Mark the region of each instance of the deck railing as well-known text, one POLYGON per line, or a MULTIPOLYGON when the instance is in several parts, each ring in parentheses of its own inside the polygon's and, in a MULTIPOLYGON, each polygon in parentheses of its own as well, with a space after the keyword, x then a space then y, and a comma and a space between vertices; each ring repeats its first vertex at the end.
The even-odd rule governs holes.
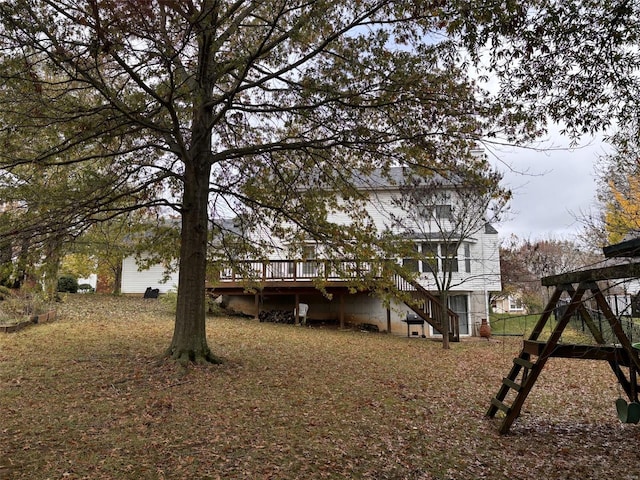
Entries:
POLYGON ((231 282, 239 282, 249 280, 262 282, 281 281, 309 281, 320 279, 336 281, 360 278, 366 276, 381 277, 383 270, 383 262, 377 261, 343 260, 268 260, 264 261, 244 261, 236 262, 235 267, 223 268, 219 275, 220 283, 231 282))

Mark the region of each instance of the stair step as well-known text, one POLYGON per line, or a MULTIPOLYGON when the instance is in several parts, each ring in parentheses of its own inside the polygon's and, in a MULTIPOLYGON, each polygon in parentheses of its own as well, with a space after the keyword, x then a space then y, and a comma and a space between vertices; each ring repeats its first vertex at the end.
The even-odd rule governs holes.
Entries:
POLYGON ((515 391, 518 392, 521 390, 522 386, 519 384, 507 378, 503 378, 503 384, 515 391))
POLYGON ((516 357, 515 359, 514 357, 513 363, 521 366, 528 369, 532 369, 534 365, 535 364, 530 361, 520 357, 516 357))
POLYGON ((491 404, 495 407, 502 411, 506 413, 510 413, 511 408, 496 398, 494 396, 491 400, 491 404))

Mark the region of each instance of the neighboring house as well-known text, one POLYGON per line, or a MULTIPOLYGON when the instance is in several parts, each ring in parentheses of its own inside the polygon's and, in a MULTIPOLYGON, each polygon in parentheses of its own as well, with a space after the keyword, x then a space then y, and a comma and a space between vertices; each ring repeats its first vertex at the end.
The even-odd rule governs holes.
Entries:
POLYGON ((162 265, 154 265, 147 269, 141 269, 132 255, 123 260, 121 287, 121 294, 144 294, 147 288, 158 289, 160 293, 165 293, 173 289, 177 289, 179 273, 170 273, 167 275, 166 268, 162 265))
POLYGON ((528 314, 526 306, 523 301, 521 295, 517 293, 514 293, 505 297, 493 298, 491 307, 494 313, 498 313, 502 314, 506 313, 517 314, 528 314))
MULTIPOLYGON (((226 306, 236 311, 256 315, 261 310, 293 310, 301 304, 308 304, 308 320, 337 322, 342 326, 346 324, 366 324, 366 327, 403 335, 423 335, 422 325, 406 321, 409 313, 428 320, 424 332, 426 336, 439 336, 434 319, 440 307, 435 286, 434 271, 451 270, 453 281, 448 296, 449 317, 454 337, 475 335, 482 319, 489 318, 489 293, 501 290, 498 238, 497 231, 481 218, 476 219, 479 227, 456 243, 457 247, 454 252, 445 239, 447 232, 426 232, 411 226, 411 216, 398 200, 403 179, 403 168, 392 169, 392 181, 375 174, 360 183, 359 187, 367 196, 366 209, 378 232, 387 231, 413 241, 417 252, 433 252, 428 260, 395 259, 397 263, 417 273, 417 282, 413 283, 397 276, 394 281, 399 290, 414 298, 422 305, 420 311, 397 298, 391 298, 388 308, 381 298, 372 295, 372 291, 355 289, 346 282, 364 271, 374 276, 383 272, 381 262, 345 260, 336 268, 336 261, 323 260, 323 246, 309 241, 302 258, 288 258, 285 252, 267 261, 247 260, 242 266, 244 271, 252 271, 255 276, 254 290, 249 290, 238 268, 224 268, 216 285, 211 288, 214 294, 222 295, 226 306), (316 286, 315 281, 322 277, 322 293, 316 286)), ((176 284, 178 280, 160 283, 164 270, 161 266, 141 272, 131 257, 123 265, 122 292, 143 294, 147 287, 159 288, 162 293, 176 284)), ((455 191, 438 197, 449 200, 429 207, 429 214, 447 218, 456 202, 455 191)), ((347 224, 351 219, 345 214, 333 214, 328 220, 340 224, 347 224)), ((286 252, 288 245, 284 244, 277 251, 286 252)))
POLYGON ((619 280, 613 284, 608 282, 604 291, 605 298, 613 313, 617 316, 637 317, 639 312, 640 281, 637 279, 626 279, 622 281, 619 280))

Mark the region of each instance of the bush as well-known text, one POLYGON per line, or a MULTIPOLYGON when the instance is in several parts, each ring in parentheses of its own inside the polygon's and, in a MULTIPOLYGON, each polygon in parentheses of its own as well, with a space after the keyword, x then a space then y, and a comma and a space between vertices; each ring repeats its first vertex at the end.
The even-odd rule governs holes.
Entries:
POLYGON ((78 292, 83 293, 92 293, 95 291, 93 287, 89 284, 85 283, 78 285, 78 292))
POLYGON ((171 310, 175 313, 177 306, 177 286, 159 297, 161 302, 171 308, 171 310))
POLYGON ((10 298, 14 296, 14 291, 11 289, 3 285, 0 285, 0 301, 10 298))
MULTIPOLYGON (((175 313, 177 306, 177 287, 168 291, 164 294, 159 297, 161 302, 171 308, 174 313, 175 313)), ((212 298, 207 296, 205 300, 206 302, 205 306, 207 313, 214 315, 220 315, 225 312, 221 305, 212 298)))
POLYGON ((79 286, 76 278, 71 276, 61 276, 58 281, 58 292, 77 293, 79 286))
MULTIPOLYGON (((5 296, 0 302, 0 319, 3 323, 14 320, 19 320, 33 315, 37 315, 48 310, 48 306, 46 301, 41 292, 39 292, 24 288, 24 289, 13 291, 5 296)), ((1 288, 0 289, 3 293, 7 293, 1 288)))

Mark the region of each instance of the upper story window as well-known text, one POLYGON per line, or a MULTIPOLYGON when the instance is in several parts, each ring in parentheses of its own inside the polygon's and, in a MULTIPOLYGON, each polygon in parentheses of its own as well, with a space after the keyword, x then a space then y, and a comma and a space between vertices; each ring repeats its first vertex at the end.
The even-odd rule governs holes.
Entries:
POLYGON ((429 205, 420 207, 420 214, 423 218, 428 219, 434 219, 439 220, 448 219, 452 219, 453 216, 452 205, 448 204, 437 204, 435 205, 429 205))
POLYGON ((434 208, 434 216, 438 219, 451 219, 452 217, 452 206, 447 204, 443 205, 435 205, 434 208))
POLYGON ((464 258, 465 272, 467 273, 471 273, 471 248, 469 243, 464 243, 464 258))

